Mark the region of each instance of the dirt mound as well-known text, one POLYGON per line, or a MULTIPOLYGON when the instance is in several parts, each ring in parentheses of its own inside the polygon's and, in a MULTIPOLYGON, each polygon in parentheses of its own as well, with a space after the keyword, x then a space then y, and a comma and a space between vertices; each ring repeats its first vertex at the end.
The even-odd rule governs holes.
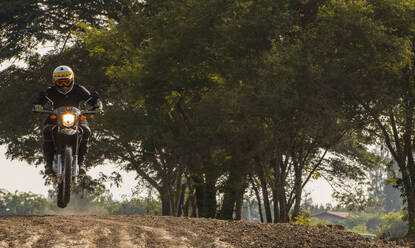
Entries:
POLYGON ((46 216, 14 217, 0 217, 0 247, 121 247, 206 247, 210 248, 277 247, 289 248, 308 247, 401 247, 394 243, 371 238, 366 238, 360 235, 331 228, 314 226, 310 227, 291 224, 265 224, 237 221, 225 221, 210 219, 181 218, 152 216, 92 216, 46 216))

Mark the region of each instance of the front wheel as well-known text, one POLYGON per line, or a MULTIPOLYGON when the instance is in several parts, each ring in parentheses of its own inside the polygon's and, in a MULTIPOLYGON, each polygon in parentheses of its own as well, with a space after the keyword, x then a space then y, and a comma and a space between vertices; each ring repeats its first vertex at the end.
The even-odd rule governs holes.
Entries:
POLYGON ((62 179, 61 183, 58 184, 58 196, 57 203, 58 207, 62 208, 66 207, 70 200, 71 191, 72 179, 72 163, 73 159, 72 154, 72 148, 70 147, 66 147, 64 152, 64 156, 62 157, 63 167, 62 179))

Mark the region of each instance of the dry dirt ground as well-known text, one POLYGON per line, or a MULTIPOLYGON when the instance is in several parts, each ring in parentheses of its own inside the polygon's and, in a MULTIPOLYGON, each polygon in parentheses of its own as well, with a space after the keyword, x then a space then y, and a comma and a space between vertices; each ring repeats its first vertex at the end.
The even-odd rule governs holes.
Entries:
POLYGON ((265 224, 237 221, 225 221, 210 219, 181 218, 153 216, 106 216, 76 215, 74 216, 40 216, 0 217, 0 247, 14 247, 18 248, 31 247, 112 247, 120 247, 124 248, 131 247, 177 247, 181 248, 190 247, 222 248, 281 247, 285 248, 310 247, 357 247, 361 248, 368 247, 410 247, 408 246, 400 246, 392 242, 388 242, 372 238, 366 238, 358 234, 319 226, 308 227, 292 224, 265 224))

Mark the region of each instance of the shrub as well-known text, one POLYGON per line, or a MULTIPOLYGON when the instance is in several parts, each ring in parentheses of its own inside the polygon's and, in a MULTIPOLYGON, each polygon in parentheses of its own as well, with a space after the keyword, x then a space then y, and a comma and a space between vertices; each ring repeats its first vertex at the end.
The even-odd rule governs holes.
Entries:
POLYGON ((401 213, 393 212, 391 212, 381 217, 381 222, 380 226, 377 231, 377 236, 383 238, 393 238, 400 237, 404 236, 407 232, 408 228, 408 224, 402 220, 403 216, 401 213))
POLYGON ((328 222, 330 221, 320 219, 318 218, 312 217, 314 218, 310 218, 310 219, 312 223, 312 225, 322 226, 326 226, 332 223, 328 222))
POLYGON ((311 219, 310 221, 311 212, 307 210, 301 210, 299 214, 300 215, 295 218, 295 224, 301 224, 307 226, 311 226, 312 224, 311 219))

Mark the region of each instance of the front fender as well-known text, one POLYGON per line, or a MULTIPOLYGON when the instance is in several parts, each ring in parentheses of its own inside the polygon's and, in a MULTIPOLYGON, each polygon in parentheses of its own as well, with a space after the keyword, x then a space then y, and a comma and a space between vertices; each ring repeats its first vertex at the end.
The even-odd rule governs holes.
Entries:
POLYGON ((58 131, 58 133, 70 136, 74 135, 78 132, 77 131, 76 129, 60 128, 58 131))

